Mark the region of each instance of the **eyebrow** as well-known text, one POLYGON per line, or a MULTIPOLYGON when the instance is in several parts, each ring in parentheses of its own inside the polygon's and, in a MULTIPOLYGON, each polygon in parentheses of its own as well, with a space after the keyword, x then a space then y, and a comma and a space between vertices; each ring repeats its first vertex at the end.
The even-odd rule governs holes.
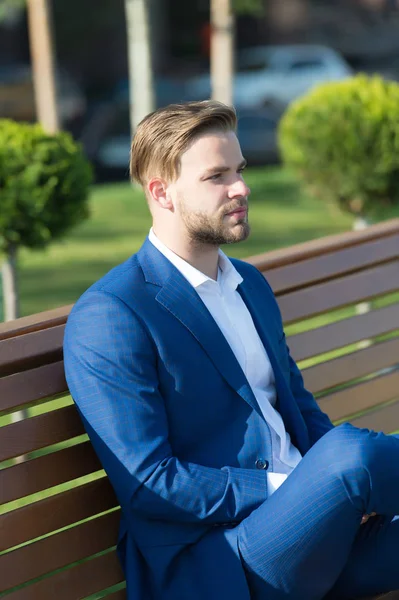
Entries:
MULTIPOLYGON (((217 166, 211 168, 204 172, 201 178, 202 179, 204 179, 214 174, 218 173, 222 173, 226 172, 230 170, 230 167, 226 166, 217 166)), ((247 165, 247 161, 248 160, 244 159, 240 163, 237 168, 237 170, 239 170, 246 167, 247 165)))

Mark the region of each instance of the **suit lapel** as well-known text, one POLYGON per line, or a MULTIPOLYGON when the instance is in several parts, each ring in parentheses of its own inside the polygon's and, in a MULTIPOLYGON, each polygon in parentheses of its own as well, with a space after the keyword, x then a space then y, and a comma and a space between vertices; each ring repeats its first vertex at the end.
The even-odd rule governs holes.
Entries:
POLYGON ((202 347, 218 370, 230 386, 254 409, 261 415, 261 411, 247 380, 230 346, 210 313, 195 290, 186 280, 177 282, 177 276, 164 286, 155 299, 161 304, 179 320, 191 333, 202 347))
POLYGON ((147 282, 162 286, 155 299, 188 329, 207 354, 214 365, 229 385, 255 410, 262 416, 262 413, 248 382, 230 346, 210 313, 196 291, 180 272, 147 240, 140 253, 140 260, 147 282))

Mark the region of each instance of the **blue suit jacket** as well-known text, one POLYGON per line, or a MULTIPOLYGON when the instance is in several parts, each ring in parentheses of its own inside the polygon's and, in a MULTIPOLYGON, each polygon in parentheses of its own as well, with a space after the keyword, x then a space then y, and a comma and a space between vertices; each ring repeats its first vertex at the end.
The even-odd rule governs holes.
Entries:
MULTIPOLYGON (((140 251, 108 274, 84 293, 73 309, 66 327, 64 350, 67 381, 88 433, 117 494, 122 510, 121 532, 119 550, 127 581, 129 600, 165 599, 170 600, 218 600, 222 597, 237 600, 249 598, 245 575, 240 563, 234 526, 267 499, 266 471, 255 468, 257 459, 264 458, 272 465, 270 432, 244 374, 227 342, 195 290, 178 271, 147 239, 140 251)), ((332 425, 303 386, 303 380, 286 346, 280 313, 273 294, 264 277, 252 265, 236 260, 231 260, 244 279, 238 289, 251 314, 274 369, 279 411, 294 443, 303 455, 332 425)))

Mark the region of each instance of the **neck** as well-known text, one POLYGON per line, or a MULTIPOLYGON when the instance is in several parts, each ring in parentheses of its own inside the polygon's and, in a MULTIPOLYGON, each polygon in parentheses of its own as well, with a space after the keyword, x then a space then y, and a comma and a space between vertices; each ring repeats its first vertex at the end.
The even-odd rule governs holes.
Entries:
POLYGON ((195 268, 212 279, 216 280, 218 273, 219 249, 217 246, 195 243, 183 236, 173 235, 173 232, 160 229, 154 225, 153 230, 158 239, 173 252, 195 268))

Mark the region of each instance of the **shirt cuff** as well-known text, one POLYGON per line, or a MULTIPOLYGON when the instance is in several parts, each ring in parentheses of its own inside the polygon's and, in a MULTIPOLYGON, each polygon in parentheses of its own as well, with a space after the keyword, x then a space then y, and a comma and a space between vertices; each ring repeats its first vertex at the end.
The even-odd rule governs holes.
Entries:
POLYGON ((267 477, 268 497, 269 497, 281 486, 283 482, 287 479, 288 475, 279 473, 269 472, 271 473, 267 473, 267 477))

